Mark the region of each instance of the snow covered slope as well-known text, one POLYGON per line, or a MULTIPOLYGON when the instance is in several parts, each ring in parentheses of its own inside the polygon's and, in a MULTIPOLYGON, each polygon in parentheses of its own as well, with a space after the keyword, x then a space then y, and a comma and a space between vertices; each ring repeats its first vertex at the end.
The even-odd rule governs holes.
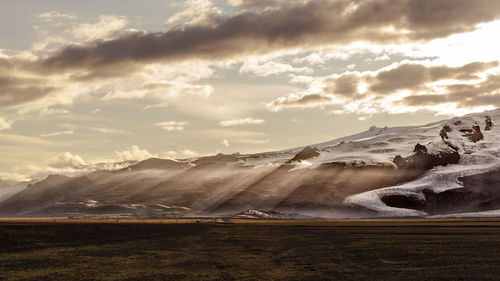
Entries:
MULTIPOLYGON (((458 117, 427 126, 411 129, 410 132, 416 132, 420 135, 431 133, 425 141, 432 150, 445 145, 459 152, 460 158, 459 164, 435 167, 416 180, 397 185, 350 196, 344 201, 345 205, 359 206, 376 211, 379 215, 388 216, 426 216, 429 212, 438 213, 454 213, 475 210, 486 210, 499 207, 500 183, 496 179, 500 174, 500 126, 494 125, 500 123, 500 110, 496 110, 479 114, 473 114, 462 117, 458 117), (426 204, 429 205, 429 198, 436 197, 436 194, 445 194, 447 198, 441 199, 433 203, 442 205, 425 208, 426 204), (467 186, 467 179, 475 176, 480 186, 473 189, 467 186), (446 206, 453 200, 460 201, 451 206, 446 206)), ((405 138, 410 134, 404 132, 405 138)))

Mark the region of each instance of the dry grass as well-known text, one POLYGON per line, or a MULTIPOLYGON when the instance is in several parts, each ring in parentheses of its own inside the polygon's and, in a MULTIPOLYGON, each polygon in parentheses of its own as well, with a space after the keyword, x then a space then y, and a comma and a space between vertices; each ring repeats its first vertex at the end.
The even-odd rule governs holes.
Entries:
POLYGON ((500 231, 499 220, 441 220, 425 221, 419 220, 317 221, 237 221, 233 224, 199 223, 173 223, 169 221, 114 222, 110 220, 96 222, 72 220, 67 223, 63 218, 52 222, 39 220, 5 220, 0 223, 0 279, 11 280, 248 280, 477 280, 498 280, 500 269, 497 264, 500 257, 500 231))

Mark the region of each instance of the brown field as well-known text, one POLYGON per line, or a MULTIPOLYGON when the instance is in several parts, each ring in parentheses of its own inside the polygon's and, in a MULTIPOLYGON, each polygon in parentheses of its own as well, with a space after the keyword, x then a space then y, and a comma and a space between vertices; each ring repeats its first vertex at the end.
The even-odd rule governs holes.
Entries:
POLYGON ((201 219, 199 224, 196 219, 140 220, 92 220, 55 218, 38 218, 34 219, 0 219, 0 280, 500 280, 500 219, 388 219, 366 220, 227 220, 217 223, 210 219, 201 219))

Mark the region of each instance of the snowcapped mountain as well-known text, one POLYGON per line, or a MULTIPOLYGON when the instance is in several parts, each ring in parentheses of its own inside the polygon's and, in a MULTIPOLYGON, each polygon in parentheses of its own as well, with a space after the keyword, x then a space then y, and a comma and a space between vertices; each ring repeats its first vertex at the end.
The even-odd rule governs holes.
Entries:
POLYGON ((54 175, 33 184, 0 203, 0 216, 103 216, 160 217, 207 216, 280 217, 323 217, 328 218, 393 216, 461 216, 487 216, 498 215, 500 207, 500 109, 451 119, 421 126, 386 128, 373 127, 362 133, 318 144, 280 151, 251 154, 218 155, 184 160, 149 159, 119 170, 100 170, 76 177, 54 175))

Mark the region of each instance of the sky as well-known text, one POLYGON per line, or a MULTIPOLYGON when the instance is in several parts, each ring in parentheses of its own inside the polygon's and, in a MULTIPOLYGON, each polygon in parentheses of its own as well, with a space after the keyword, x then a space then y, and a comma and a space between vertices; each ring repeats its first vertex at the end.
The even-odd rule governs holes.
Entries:
POLYGON ((180 159, 220 153, 250 153, 278 150, 322 142, 363 131, 374 125, 379 127, 424 124, 454 116, 494 109, 500 104, 500 74, 499 59, 500 1, 492 0, 362 0, 195 0, 177 1, 159 0, 137 1, 127 0, 87 1, 65 0, 0 0, 0 180, 24 180, 40 178, 49 174, 72 174, 102 167, 117 167, 118 162, 156 157, 180 159))

